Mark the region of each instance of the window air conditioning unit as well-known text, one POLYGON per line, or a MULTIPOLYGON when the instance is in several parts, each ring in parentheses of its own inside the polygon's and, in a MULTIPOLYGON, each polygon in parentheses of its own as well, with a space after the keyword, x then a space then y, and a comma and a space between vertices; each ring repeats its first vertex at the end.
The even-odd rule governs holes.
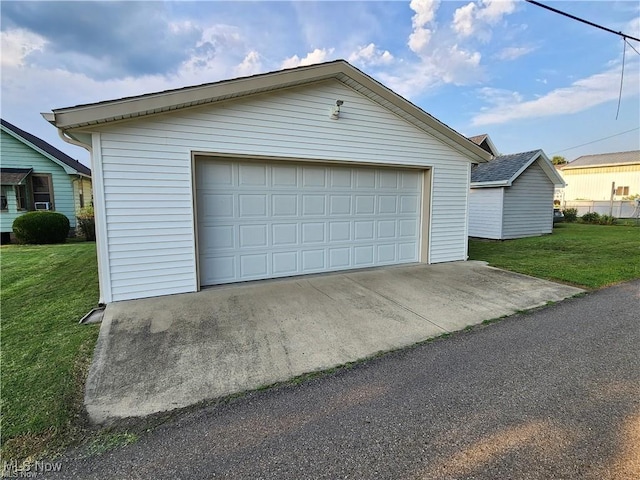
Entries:
POLYGON ((34 204, 35 210, 49 210, 51 209, 51 205, 50 202, 35 202, 34 204))

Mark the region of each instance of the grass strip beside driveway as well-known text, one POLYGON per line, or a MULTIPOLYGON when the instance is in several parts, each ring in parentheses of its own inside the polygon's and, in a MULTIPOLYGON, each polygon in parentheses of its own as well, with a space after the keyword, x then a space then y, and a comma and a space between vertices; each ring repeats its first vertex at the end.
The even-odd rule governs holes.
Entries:
POLYGON ((469 259, 474 260, 483 260, 496 267, 550 280, 568 283, 590 289, 595 289, 633 279, 640 278, 640 228, 633 226, 606 226, 571 223, 564 223, 555 226, 551 235, 502 241, 490 241, 474 239, 469 239, 469 259))
POLYGON ((33 246, 4 245, 1 250, 1 317, 2 457, 7 458, 22 458, 61 446, 71 438, 81 411, 84 376, 91 359, 99 329, 99 325, 79 325, 78 320, 97 304, 99 295, 95 243, 84 242, 59 245, 33 246))

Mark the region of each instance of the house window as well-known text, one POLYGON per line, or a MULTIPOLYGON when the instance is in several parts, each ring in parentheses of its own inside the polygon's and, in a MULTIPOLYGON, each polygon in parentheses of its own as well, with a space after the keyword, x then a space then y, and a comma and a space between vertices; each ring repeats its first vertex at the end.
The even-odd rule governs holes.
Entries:
POLYGON ((616 188, 615 196, 628 196, 629 194, 629 186, 620 186, 616 188))
POLYGON ((33 196, 34 206, 37 209, 53 209, 53 191, 51 179, 51 175, 38 175, 34 174, 31 179, 32 179, 33 196))
POLYGON ((79 192, 79 204, 80 208, 84 208, 84 199, 83 192, 79 192))
POLYGON ((28 209, 27 200, 27 193, 25 185, 16 185, 15 188, 16 202, 17 210, 19 211, 28 209))
POLYGON ((0 195, 0 210, 4 210, 2 211, 8 210, 8 205, 7 198, 4 192, 0 195))

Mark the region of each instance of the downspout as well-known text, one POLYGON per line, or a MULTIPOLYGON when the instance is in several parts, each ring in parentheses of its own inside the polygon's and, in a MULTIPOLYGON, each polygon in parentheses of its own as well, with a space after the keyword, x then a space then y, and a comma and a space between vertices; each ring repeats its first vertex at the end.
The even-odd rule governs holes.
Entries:
POLYGON ((64 130, 60 128, 57 128, 58 134, 61 139, 65 142, 73 145, 81 147, 85 149, 91 154, 92 154, 92 150, 90 146, 78 141, 67 135, 66 134, 64 130))

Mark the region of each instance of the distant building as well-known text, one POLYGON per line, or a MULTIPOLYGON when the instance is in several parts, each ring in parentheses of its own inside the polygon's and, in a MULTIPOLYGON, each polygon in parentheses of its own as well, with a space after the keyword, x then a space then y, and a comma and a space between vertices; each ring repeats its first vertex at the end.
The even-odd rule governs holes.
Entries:
POLYGON ((2 243, 8 242, 12 233, 13 221, 19 216, 29 211, 38 210, 54 210, 68 216, 72 234, 76 226, 76 212, 92 202, 91 170, 43 140, 19 128, 3 119, 0 119, 0 222, 2 243))
POLYGON ((556 190, 556 199, 565 201, 586 200, 596 201, 611 200, 612 184, 614 184, 614 200, 621 200, 625 197, 640 194, 640 150, 632 151, 581 156, 570 163, 560 166, 558 170, 567 185, 562 189, 556 190))

